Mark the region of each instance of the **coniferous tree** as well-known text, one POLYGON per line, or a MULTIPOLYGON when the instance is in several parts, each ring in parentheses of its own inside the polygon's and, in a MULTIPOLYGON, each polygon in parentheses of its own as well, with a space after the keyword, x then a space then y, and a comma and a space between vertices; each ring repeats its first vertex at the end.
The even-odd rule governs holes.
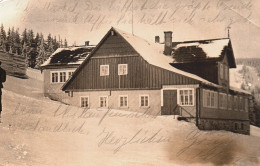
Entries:
POLYGON ((34 47, 34 34, 33 30, 28 30, 28 35, 27 33, 28 37, 28 44, 30 47, 34 47))
POLYGON ((11 39, 12 41, 11 37, 12 39, 11 32, 10 26, 8 29, 6 41, 6 51, 9 52, 10 52, 11 44, 11 39))
POLYGON ((49 34, 47 39, 48 49, 49 50, 47 50, 50 54, 54 52, 54 49, 53 40, 51 36, 51 34, 49 34))
POLYGON ((32 29, 27 29, 25 28, 20 36, 18 27, 15 31, 15 27, 8 28, 8 32, 6 33, 5 29, 3 24, 1 24, 0 31, 0 50, 3 50, 10 53, 15 53, 20 55, 26 58, 26 60, 27 66, 31 67, 35 67, 35 66, 39 67, 55 50, 61 47, 68 47, 67 43, 67 39, 64 40, 64 44, 63 42, 60 38, 60 35, 58 41, 57 40, 56 36, 52 37, 50 33, 48 36, 46 42, 44 41, 44 37, 42 34, 36 33, 36 35, 34 38, 34 33, 32 29))
POLYGON ((66 49, 68 46, 68 44, 66 39, 65 37, 64 46, 66 49))
POLYGON ((24 42, 22 48, 21 54, 23 57, 27 57, 27 47, 26 42, 24 42))
POLYGON ((62 38, 60 41, 60 48, 63 48, 64 47, 62 38))
POLYGON ((9 40, 10 44, 10 47, 12 51, 9 53, 15 53, 16 52, 15 39, 15 31, 14 27, 12 27, 10 35, 10 42, 9 40))
POLYGON ((25 28, 22 34, 22 44, 26 43, 27 45, 28 42, 27 29, 25 28))
POLYGON ((37 49, 38 53, 36 60, 36 67, 39 68, 41 64, 43 64, 45 60, 46 62, 47 58, 47 57, 44 44, 46 43, 44 43, 44 39, 43 35, 41 35, 40 40, 40 41, 39 45, 37 49))
POLYGON ((37 47, 34 40, 34 34, 33 30, 28 30, 28 46, 29 48, 27 53, 29 54, 27 54, 28 60, 28 66, 34 68, 36 64, 36 58, 38 54, 37 49, 37 47))
POLYGON ((5 47, 6 43, 6 32, 5 32, 3 24, 1 24, 0 33, 0 49, 5 51, 6 49, 6 45, 5 47))
POLYGON ((15 33, 14 38, 15 43, 14 44, 16 52, 16 54, 19 54, 20 56, 21 52, 21 40, 19 32, 19 29, 16 29, 15 33))

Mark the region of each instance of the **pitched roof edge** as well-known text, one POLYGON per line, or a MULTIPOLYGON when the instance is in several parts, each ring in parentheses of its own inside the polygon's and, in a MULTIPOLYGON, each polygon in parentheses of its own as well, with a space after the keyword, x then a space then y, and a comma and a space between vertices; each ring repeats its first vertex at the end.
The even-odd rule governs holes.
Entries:
POLYGON ((115 30, 114 29, 112 26, 109 30, 101 40, 96 46, 90 53, 87 58, 83 61, 75 71, 71 77, 71 78, 66 81, 61 88, 61 90, 63 90, 64 91, 67 87, 70 82, 74 79, 80 70, 92 55, 93 55, 103 42, 110 33, 111 30, 115 30))

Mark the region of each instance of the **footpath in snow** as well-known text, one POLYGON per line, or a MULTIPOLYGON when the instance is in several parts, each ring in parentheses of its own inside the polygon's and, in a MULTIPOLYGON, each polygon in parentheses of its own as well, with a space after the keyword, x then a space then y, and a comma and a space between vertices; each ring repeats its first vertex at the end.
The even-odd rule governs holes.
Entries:
POLYGON ((66 105, 49 99, 42 96, 42 80, 38 71, 32 71, 34 77, 29 77, 29 79, 21 79, 13 77, 8 77, 3 90, 3 122, 0 126, 0 165, 30 165, 37 166, 52 165, 62 166, 111 165, 127 165, 132 166, 147 165, 151 166, 166 165, 260 165, 260 129, 256 127, 252 127, 252 135, 248 136, 224 131, 199 131, 193 123, 182 122, 178 121, 172 116, 152 116, 136 113, 116 110, 86 109, 66 105))

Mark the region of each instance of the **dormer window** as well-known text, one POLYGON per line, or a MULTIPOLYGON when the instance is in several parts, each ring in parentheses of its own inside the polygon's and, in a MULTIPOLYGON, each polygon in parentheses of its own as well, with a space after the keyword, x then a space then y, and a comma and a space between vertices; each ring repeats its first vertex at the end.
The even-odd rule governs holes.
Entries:
POLYGON ((100 76, 108 76, 109 74, 109 65, 100 65, 100 76))

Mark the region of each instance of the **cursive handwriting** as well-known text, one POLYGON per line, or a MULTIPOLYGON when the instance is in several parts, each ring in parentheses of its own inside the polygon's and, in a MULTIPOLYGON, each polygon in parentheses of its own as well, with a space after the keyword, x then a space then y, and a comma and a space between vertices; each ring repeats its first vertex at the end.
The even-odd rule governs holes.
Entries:
POLYGON ((98 134, 97 138, 99 139, 98 142, 98 147, 100 147, 104 145, 110 145, 115 146, 114 153, 114 154, 120 151, 120 149, 121 149, 127 145, 132 144, 141 144, 148 143, 146 144, 159 143, 167 143, 171 142, 171 138, 162 136, 161 133, 162 129, 159 129, 155 131, 151 131, 145 130, 142 128, 140 129, 131 136, 129 137, 118 135, 120 136, 117 135, 115 131, 110 131, 105 128, 103 131, 98 134))

